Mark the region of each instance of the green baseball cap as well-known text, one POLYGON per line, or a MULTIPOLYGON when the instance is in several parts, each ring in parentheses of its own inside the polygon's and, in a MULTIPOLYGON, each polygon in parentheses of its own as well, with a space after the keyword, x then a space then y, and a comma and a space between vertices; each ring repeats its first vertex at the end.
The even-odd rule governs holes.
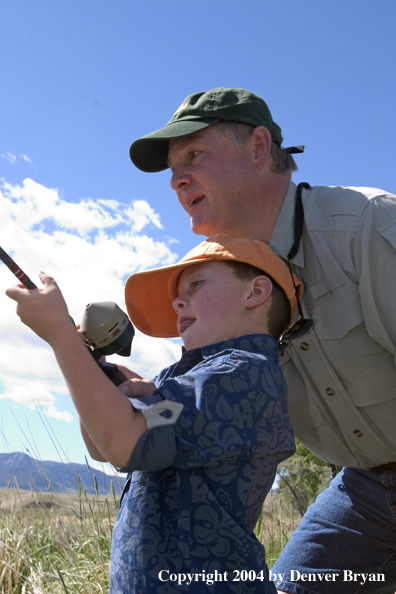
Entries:
POLYGON ((133 142, 130 148, 130 156, 133 163, 141 170, 147 172, 157 172, 167 169, 167 163, 169 140, 195 133, 209 126, 221 121, 233 121, 246 123, 256 127, 262 125, 270 131, 273 140, 280 146, 283 140, 280 127, 273 120, 269 108, 262 98, 246 89, 224 88, 220 87, 206 92, 200 92, 189 95, 176 111, 172 118, 164 127, 133 142))

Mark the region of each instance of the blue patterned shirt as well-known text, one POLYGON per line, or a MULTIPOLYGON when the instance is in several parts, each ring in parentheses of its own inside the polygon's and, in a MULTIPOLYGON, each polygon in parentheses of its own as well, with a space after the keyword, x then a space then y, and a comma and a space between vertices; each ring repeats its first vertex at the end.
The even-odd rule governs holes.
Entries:
POLYGON ((274 585, 268 579, 264 548, 253 532, 261 511, 263 502, 273 483, 278 463, 293 454, 295 449, 293 432, 287 411, 287 389, 278 361, 277 341, 269 335, 255 334, 184 352, 180 361, 161 372, 155 380, 157 388, 152 397, 132 398, 134 408, 161 406, 164 424, 150 428, 140 438, 124 471, 129 472, 113 534, 110 575, 110 594, 174 594, 186 591, 195 594, 205 592, 247 594, 276 592, 274 585), (180 412, 175 414, 171 406, 180 406, 180 412))

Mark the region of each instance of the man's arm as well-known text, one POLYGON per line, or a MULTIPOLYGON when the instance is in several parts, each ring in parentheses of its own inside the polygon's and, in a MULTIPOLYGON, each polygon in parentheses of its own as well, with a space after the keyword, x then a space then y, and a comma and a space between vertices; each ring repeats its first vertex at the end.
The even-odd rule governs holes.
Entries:
POLYGON ((43 289, 28 290, 21 286, 11 288, 6 291, 7 295, 18 303, 17 312, 23 322, 52 347, 74 403, 82 422, 95 446, 104 458, 116 467, 125 467, 138 440, 148 427, 141 412, 134 410, 126 396, 105 376, 89 353, 78 333, 68 313, 65 301, 54 279, 42 273, 40 277, 43 284, 43 289))
POLYGON ((359 286, 365 323, 368 334, 395 356, 396 350, 396 301, 395 297, 396 281, 395 273, 396 269, 396 201, 393 195, 385 195, 372 200, 361 218, 354 247, 354 257, 359 277, 359 286))

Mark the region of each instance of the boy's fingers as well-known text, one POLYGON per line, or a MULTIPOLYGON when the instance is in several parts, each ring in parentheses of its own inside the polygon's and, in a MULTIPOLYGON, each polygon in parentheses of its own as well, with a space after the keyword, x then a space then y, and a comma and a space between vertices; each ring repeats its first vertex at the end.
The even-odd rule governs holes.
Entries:
POLYGON ((5 294, 10 298, 18 302, 18 298, 22 295, 28 291, 23 285, 18 285, 16 286, 10 287, 6 289, 5 294))
POLYGON ((41 281, 44 286, 51 286, 58 287, 58 286, 54 278, 47 274, 43 272, 39 272, 39 277, 41 281))
POLYGON ((152 395, 155 390, 156 386, 153 382, 149 380, 139 379, 132 379, 126 382, 117 387, 128 397, 132 397, 145 396, 152 395))
POLYGON ((142 376, 141 376, 123 365, 117 365, 122 374, 129 380, 132 379, 143 379, 142 376))
MULTIPOLYGON (((22 297, 27 296, 32 292, 37 291, 37 289, 28 289, 22 284, 20 284, 6 289, 5 294, 10 298, 17 301, 22 297)), ((45 288, 58 287, 56 281, 50 276, 43 272, 39 272, 39 277, 44 287, 45 288)))

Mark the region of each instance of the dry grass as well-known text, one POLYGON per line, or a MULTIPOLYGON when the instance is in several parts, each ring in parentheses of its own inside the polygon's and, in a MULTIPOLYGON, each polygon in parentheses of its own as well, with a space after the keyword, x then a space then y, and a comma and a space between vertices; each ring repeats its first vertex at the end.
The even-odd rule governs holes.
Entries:
MULTIPOLYGON (((88 496, 82 492, 72 495, 28 492, 15 489, 0 490, 0 594, 7 594, 103 594, 108 593, 108 577, 112 531, 118 508, 118 501, 114 495, 104 496, 88 496)), ((269 568, 273 564, 298 522, 280 496, 272 494, 268 496, 255 532, 265 546, 269 568)))
POLYGON ((0 491, 1 504, 0 513, 0 594, 85 593, 108 593, 108 579, 110 550, 112 531, 118 507, 118 502, 115 497, 78 495, 74 496, 45 493, 25 492, 11 489, 0 491))
POLYGON ((280 553, 289 539, 292 533, 297 527, 301 518, 296 513, 282 495, 277 493, 271 493, 266 498, 261 515, 255 529, 256 536, 264 544, 266 553, 266 561, 269 568, 272 568, 280 553))

